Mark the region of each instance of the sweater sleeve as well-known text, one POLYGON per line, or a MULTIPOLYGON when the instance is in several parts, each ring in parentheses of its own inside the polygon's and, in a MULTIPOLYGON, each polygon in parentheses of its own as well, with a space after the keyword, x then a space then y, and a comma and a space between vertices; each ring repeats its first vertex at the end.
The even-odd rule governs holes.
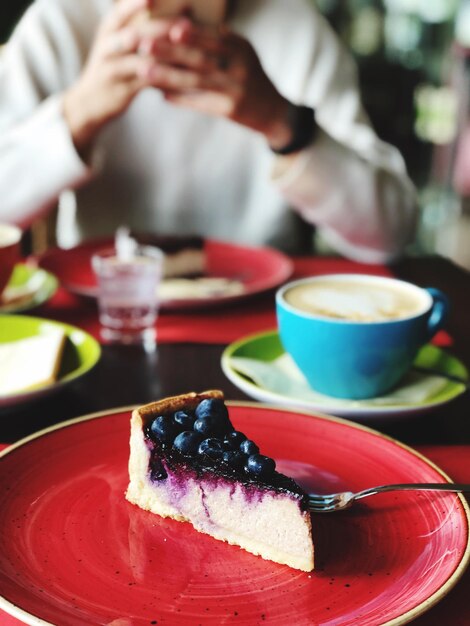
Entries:
MULTIPOLYGON (((416 213, 416 204, 414 188, 403 169, 390 167, 390 163, 372 162, 359 156, 350 148, 336 141, 323 131, 320 131, 314 144, 291 159, 281 159, 273 169, 273 181, 292 207, 308 222, 316 225, 324 238, 332 247, 348 257, 361 262, 370 263, 389 262, 401 255, 414 236, 416 213)), ((399 154, 394 157, 399 161, 399 154)))
MULTIPOLYGON (((296 9, 305 11, 296 30, 296 46, 283 48, 283 55, 267 68, 280 91, 293 103, 308 105, 314 109, 319 131, 311 146, 295 155, 274 158, 272 180, 291 207, 308 222, 316 225, 329 243, 341 253, 359 261, 375 263, 390 261, 401 254, 414 235, 417 207, 415 191, 406 171, 405 163, 397 150, 377 137, 362 107, 355 63, 327 23, 310 2, 296 0, 296 9)), ((259 48, 269 56, 263 41, 259 40, 259 48)))
POLYGON ((61 2, 49 2, 48 11, 44 11, 45 1, 38 0, 28 11, 13 34, 0 58, 0 194, 2 198, 0 205, 0 220, 16 223, 26 227, 55 204, 61 192, 66 189, 78 187, 92 177, 99 161, 97 154, 93 155, 89 164, 85 164, 76 152, 69 130, 62 113, 62 91, 74 81, 81 68, 81 43, 79 33, 73 27, 73 20, 66 19, 61 2))

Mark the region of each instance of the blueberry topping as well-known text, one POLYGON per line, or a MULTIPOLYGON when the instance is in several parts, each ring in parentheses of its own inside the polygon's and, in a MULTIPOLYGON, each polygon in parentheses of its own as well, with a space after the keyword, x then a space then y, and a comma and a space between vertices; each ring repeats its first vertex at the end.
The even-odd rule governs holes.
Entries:
POLYGON ((218 428, 218 422, 217 417, 209 415, 198 418, 194 423, 193 427, 196 432, 206 437, 212 434, 216 434, 218 428))
POLYGON ((171 416, 167 415, 160 415, 153 421, 150 427, 151 433, 164 443, 172 443, 175 437, 180 431, 180 429, 171 416))
POLYGON ((214 438, 207 438, 201 442, 198 449, 198 453, 206 456, 214 460, 222 458, 223 450, 222 442, 218 439, 214 438))
POLYGON ((231 467, 235 469, 242 469, 245 463, 246 457, 245 455, 238 451, 231 450, 229 451, 224 451, 221 459, 231 467))
POLYGON ((268 477, 274 472, 275 468, 275 462, 272 458, 259 454, 253 454, 248 457, 246 463, 245 468, 247 472, 256 476, 263 477, 268 477))
POLYGON ((231 431, 224 436, 224 444, 226 444, 228 449, 239 450, 241 443, 247 439, 245 435, 238 431, 231 431))
POLYGON ((201 436, 197 433, 193 431, 183 431, 174 439, 173 447, 180 452, 185 455, 194 455, 197 453, 201 440, 201 436))
POLYGON ((190 430, 192 429, 195 421, 195 417, 191 412, 181 410, 174 413, 174 421, 185 429, 190 430))
POLYGON ((252 441, 248 439, 246 439, 240 443, 240 451, 245 454, 251 456, 249 455, 254 455, 258 453, 259 451, 259 447, 252 441))
POLYGON ((276 462, 268 456, 264 456, 264 454, 253 454, 249 456, 245 466, 246 471, 250 474, 254 474, 255 476, 266 477, 270 476, 276 468, 276 462))
MULTIPOLYGON (((275 470, 275 462, 272 458, 259 454, 259 447, 245 436, 242 432, 234 430, 230 422, 227 409, 223 401, 219 399, 207 398, 200 402, 194 412, 190 410, 180 410, 171 415, 167 414, 156 417, 151 423, 149 429, 151 437, 160 441, 165 444, 169 444, 183 456, 199 456, 199 463, 210 465, 222 463, 238 472, 246 472, 253 477, 268 478, 275 470)), ((161 480, 166 474, 164 467, 156 464, 152 467, 152 480, 161 480)))
POLYGON ((228 411, 222 399, 215 398, 207 398, 202 400, 196 408, 195 413, 197 419, 202 418, 208 416, 215 416, 224 420, 228 420, 228 411))
POLYGON ((150 466, 151 479, 154 481, 158 481, 166 479, 168 475, 166 470, 160 458, 151 457, 150 466))

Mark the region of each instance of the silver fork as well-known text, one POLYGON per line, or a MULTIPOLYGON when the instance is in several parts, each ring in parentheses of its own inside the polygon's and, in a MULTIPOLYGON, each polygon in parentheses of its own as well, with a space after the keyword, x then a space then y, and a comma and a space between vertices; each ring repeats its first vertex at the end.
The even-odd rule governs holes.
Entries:
POLYGON ((374 487, 363 490, 355 493, 350 491, 328 494, 308 494, 308 507, 311 512, 320 513, 326 513, 333 512, 349 508, 355 501, 375 494, 392 491, 407 490, 445 491, 448 492, 470 492, 470 484, 444 483, 413 483, 411 484, 393 484, 374 487))

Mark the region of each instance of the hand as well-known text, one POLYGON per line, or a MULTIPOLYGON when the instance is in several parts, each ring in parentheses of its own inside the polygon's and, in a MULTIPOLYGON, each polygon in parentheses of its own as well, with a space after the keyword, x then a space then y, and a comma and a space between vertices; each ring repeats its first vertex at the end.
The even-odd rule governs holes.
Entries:
MULTIPOLYGON (((167 100, 175 104, 191 108, 207 114, 225 117, 263 134, 274 149, 289 143, 292 134, 286 118, 288 101, 280 95, 265 73, 254 49, 248 41, 224 28, 217 32, 213 28, 197 25, 186 18, 180 18, 168 27, 167 36, 152 36, 149 29, 148 36, 141 42, 141 50, 154 59, 154 63, 147 66, 145 79, 148 84, 162 90, 167 100)), ((156 25, 160 20, 151 20, 156 25)))
MULTIPOLYGON (((135 19, 150 6, 151 0, 121 0, 114 4, 113 8, 100 25, 89 57, 82 73, 77 82, 63 95, 63 112, 77 150, 85 159, 98 132, 110 121, 125 111, 139 91, 146 86, 145 77, 152 63, 151 59, 138 54, 142 27, 135 19)), ((159 26, 160 32, 166 33, 170 24, 162 21, 159 26)))

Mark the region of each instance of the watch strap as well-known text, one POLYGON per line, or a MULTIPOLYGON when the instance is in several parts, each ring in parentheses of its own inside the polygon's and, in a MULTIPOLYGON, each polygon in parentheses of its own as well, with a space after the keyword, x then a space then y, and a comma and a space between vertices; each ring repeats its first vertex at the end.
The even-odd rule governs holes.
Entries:
POLYGON ((314 110, 310 107, 302 105, 295 105, 290 102, 287 112, 287 122, 292 131, 292 139, 288 144, 280 148, 270 148, 275 154, 286 155, 299 151, 311 144, 314 138, 317 127, 315 117, 314 110))

